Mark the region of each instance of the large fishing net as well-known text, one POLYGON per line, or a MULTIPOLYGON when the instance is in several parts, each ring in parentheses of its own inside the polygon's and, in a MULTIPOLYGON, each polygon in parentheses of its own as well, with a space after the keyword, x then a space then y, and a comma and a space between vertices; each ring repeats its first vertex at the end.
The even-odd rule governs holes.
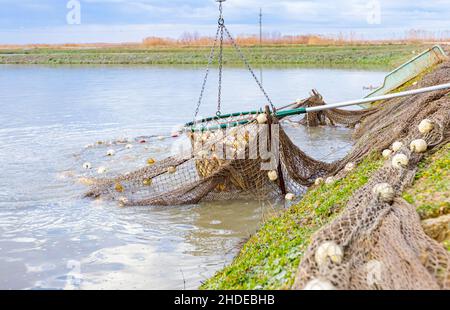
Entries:
MULTIPOLYGON (((301 194, 318 177, 323 176, 335 170, 337 165, 318 161, 310 157, 296 147, 274 118, 272 125, 258 123, 254 118, 248 124, 230 129, 219 129, 212 131, 200 131, 187 133, 190 143, 189 147, 177 155, 158 161, 150 160, 147 166, 132 172, 111 178, 97 179, 91 189, 86 195, 90 197, 100 197, 118 201, 125 206, 142 205, 174 205, 193 204, 213 200, 246 199, 271 199, 287 192, 301 194)), ((209 122, 216 125, 220 124, 219 120, 209 122)))
MULTIPOLYGON (((358 127, 355 131, 356 143, 352 150, 344 159, 331 163, 322 162, 307 155, 291 141, 279 121, 271 115, 267 113, 268 124, 258 124, 257 117, 264 113, 245 115, 236 115, 226 120, 227 123, 246 122, 236 127, 223 129, 224 120, 214 118, 201 124, 205 129, 214 126, 220 129, 188 132, 189 146, 173 156, 159 160, 150 160, 147 166, 118 176, 93 180, 93 186, 85 196, 115 200, 126 206, 141 205, 174 205, 195 204, 203 201, 247 198, 266 199, 277 197, 284 193, 302 194, 317 178, 334 174, 350 162, 357 163, 369 152, 382 150, 389 147, 395 140, 404 135, 415 122, 418 116, 424 116, 440 109, 436 99, 441 98, 446 91, 441 91, 408 98, 394 99, 376 108, 371 108, 365 117, 358 117, 358 127)), ((430 83, 443 82, 448 78, 448 68, 444 66, 434 74, 430 83)))
MULTIPOLYGON (((355 192, 344 211, 331 223, 316 233, 300 264, 293 289, 303 289, 450 289, 450 256, 445 248, 423 232, 419 217, 414 207, 398 196, 413 181, 418 164, 424 155, 409 151, 409 144, 413 139, 425 139, 431 152, 450 141, 450 100, 447 90, 430 94, 424 94, 409 98, 390 100, 379 111, 365 119, 355 133, 355 137, 359 137, 353 153, 348 158, 357 157, 368 148, 379 151, 388 147, 395 140, 402 141, 405 146, 396 152, 406 155, 410 161, 405 168, 395 168, 388 159, 384 166, 373 174, 367 184, 355 192), (397 196, 391 203, 384 202, 373 194, 373 188, 379 183, 387 183, 392 186, 397 196), (422 119, 430 119, 434 125, 432 131, 422 135, 417 128, 422 119), (328 250, 330 258, 322 258, 328 250)), ((450 64, 446 63, 433 73, 428 75, 419 86, 423 87, 450 81, 450 64)))
MULTIPOLYGON (((307 287, 331 287, 342 289, 395 289, 450 288, 450 258, 448 252, 439 244, 425 235, 421 227, 419 218, 413 207, 398 196, 390 204, 373 197, 372 189, 378 183, 390 183, 397 195, 412 182, 419 162, 424 155, 411 152, 407 146, 413 139, 425 139, 431 151, 450 140, 450 98, 446 90, 403 98, 393 99, 357 113, 334 109, 326 113, 319 113, 305 120, 308 124, 327 122, 356 127, 354 133, 355 143, 350 153, 344 158, 332 163, 321 162, 307 155, 291 141, 279 120, 269 113, 235 115, 227 119, 213 118, 203 123, 203 130, 186 131, 188 147, 171 157, 148 161, 148 165, 135 171, 101 179, 92 180, 92 186, 86 196, 114 200, 124 206, 147 205, 169 206, 200 203, 204 201, 248 198, 255 199, 273 199, 287 193, 301 194, 320 177, 334 176, 334 179, 342 177, 348 163, 358 164, 367 154, 388 149, 395 140, 402 141, 405 146, 399 152, 409 157, 409 164, 403 168, 393 168, 390 160, 370 177, 369 182, 354 194, 344 211, 331 223, 316 233, 299 267, 294 288, 299 289, 307 287), (322 244, 331 241, 343 250, 343 261, 327 260, 319 264, 315 256, 322 244), (416 129, 420 121, 427 118, 433 121, 433 130, 424 136, 416 129), (232 128, 222 128, 231 122, 239 125, 232 128), (266 116, 265 124, 260 124, 261 114, 266 116)), ((416 87, 423 87, 450 82, 450 63, 445 63, 432 73, 427 75, 416 87)), ((299 104, 323 104, 321 97, 316 93, 308 101, 299 104)))

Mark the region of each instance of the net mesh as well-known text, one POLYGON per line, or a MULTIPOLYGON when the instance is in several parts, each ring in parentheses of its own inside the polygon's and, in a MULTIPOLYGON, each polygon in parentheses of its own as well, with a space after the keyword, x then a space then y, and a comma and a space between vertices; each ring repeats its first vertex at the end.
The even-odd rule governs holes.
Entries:
MULTIPOLYGON (((395 198, 392 203, 382 202, 371 193, 376 184, 387 183, 393 187, 397 196, 413 181, 418 164, 424 155, 411 152, 407 147, 403 147, 399 152, 406 155, 410 160, 406 168, 394 168, 389 161, 372 175, 368 183, 357 191, 351 198, 346 208, 336 219, 316 233, 300 264, 293 289, 313 288, 321 289, 450 289, 450 256, 445 248, 423 232, 419 217, 414 207, 399 197, 395 198), (341 249, 342 255, 335 251, 342 259, 321 259, 317 257, 324 248, 325 242, 332 242, 341 249)), ((401 141, 406 146, 413 140, 420 138, 426 140, 429 147, 434 149, 450 141, 450 98, 443 92, 418 95, 413 98, 394 99, 383 105, 383 109, 365 119, 359 129, 355 132, 358 142, 355 147, 356 152, 366 150, 362 145, 369 144, 379 150, 387 147, 395 140, 401 141), (424 135, 418 131, 417 126, 423 118, 431 119, 435 128, 429 133, 424 135)), ((419 86, 423 87, 446 82, 450 79, 450 67, 447 63, 425 78, 419 86)), ((350 153, 349 157, 356 156, 350 153)))
POLYGON ((285 192, 301 194, 317 177, 325 175, 334 169, 335 165, 321 162, 310 157, 297 148, 284 131, 275 121, 272 126, 258 125, 254 119, 248 124, 229 130, 223 130, 189 133, 191 146, 188 152, 161 160, 141 169, 112 178, 98 179, 86 196, 91 197, 101 197, 119 201, 126 206, 141 205, 171 205, 194 204, 204 201, 253 198, 251 199, 268 199, 276 197, 285 192), (271 180, 268 173, 272 170, 276 170, 276 180, 271 180), (280 140, 274 139, 270 142, 270 136, 276 132, 280 140), (272 153, 264 154, 263 150, 272 150, 272 153), (276 156, 278 152, 280 160, 276 156))
MULTIPOLYGON (((330 176, 343 177, 343 166, 349 163, 357 164, 370 152, 379 152, 391 146, 398 139, 408 146, 412 139, 424 138, 431 150, 450 140, 450 99, 446 90, 403 98, 392 99, 376 107, 356 113, 340 110, 335 110, 311 115, 304 121, 311 125, 324 121, 351 126, 359 124, 354 132, 355 143, 351 151, 344 159, 331 163, 327 163, 313 159, 307 155, 291 141, 282 126, 278 126, 279 143, 273 143, 271 128, 280 125, 276 119, 271 119, 272 126, 257 126, 257 115, 245 116, 249 122, 234 129, 189 133, 190 148, 193 152, 184 153, 164 159, 136 171, 109 178, 95 180, 86 196, 116 200, 127 206, 140 205, 161 205, 168 206, 199 203, 203 201, 248 198, 266 199, 278 197, 285 192, 301 194, 319 177, 330 176), (261 147, 264 143, 270 151, 279 148, 279 163, 267 170, 261 167, 271 161, 261 154, 261 147), (416 127, 425 118, 431 119, 435 125, 430 133, 422 135, 416 127), (269 177, 275 173, 277 178, 269 177)), ((397 196, 392 203, 384 203, 373 197, 372 188, 379 183, 390 183, 398 195, 413 180, 418 163, 423 155, 410 152, 407 147, 398 151, 410 157, 408 167, 400 169, 392 167, 389 161, 371 176, 369 182, 354 194, 344 211, 331 223, 316 233, 300 264, 293 289, 304 289, 313 279, 328 283, 339 289, 389 289, 450 288, 450 258, 446 250, 439 244, 425 235, 421 227, 419 218, 413 207, 397 196), (332 241, 342 248, 344 253, 343 260, 338 263, 329 260, 320 266, 315 259, 315 253, 324 241, 332 241)), ((423 87, 450 82, 450 63, 445 63, 425 77, 416 87, 423 87)), ((323 104, 321 97, 317 96, 307 104, 323 104)), ((212 120, 205 125, 220 125, 223 120, 212 120)), ((243 116, 234 119, 241 120, 243 116)))
MULTIPOLYGON (((310 127, 314 127, 326 125, 343 125, 349 127, 354 127, 361 122, 362 119, 377 112, 378 108, 366 108, 368 109, 355 110, 333 109, 307 113, 305 117, 298 121, 301 124, 310 127)), ((297 104, 296 107, 305 107, 305 108, 325 105, 323 98, 316 90, 313 90, 310 98, 302 101, 297 104)))

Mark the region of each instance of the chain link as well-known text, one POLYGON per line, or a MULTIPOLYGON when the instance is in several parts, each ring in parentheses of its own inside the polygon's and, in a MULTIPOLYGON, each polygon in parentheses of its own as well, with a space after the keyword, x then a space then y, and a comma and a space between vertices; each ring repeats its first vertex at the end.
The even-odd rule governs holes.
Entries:
POLYGON ((219 5, 219 16, 218 23, 220 31, 220 38, 219 55, 218 59, 219 69, 218 76, 219 74, 218 87, 218 98, 216 115, 220 117, 221 111, 222 89, 223 64, 223 50, 224 30, 224 26, 223 9, 222 2, 220 2, 219 5))
POLYGON ((262 83, 258 79, 252 68, 246 58, 242 51, 235 41, 226 27, 225 22, 223 16, 223 11, 222 2, 224 1, 219 1, 219 13, 218 26, 214 41, 208 60, 208 62, 201 90, 197 106, 195 111, 194 120, 198 115, 199 111, 202 101, 205 90, 206 85, 210 70, 211 65, 213 61, 216 47, 219 40, 219 53, 218 58, 219 70, 218 93, 218 97, 217 110, 216 115, 221 115, 222 87, 223 65, 223 54, 224 34, 225 32, 230 41, 251 74, 273 110, 276 110, 270 98, 263 87, 262 83))
POLYGON ((217 110, 216 115, 220 116, 221 112, 221 102, 222 86, 223 66, 223 45, 224 31, 224 27, 223 25, 219 25, 220 31, 220 38, 219 57, 218 61, 219 63, 219 72, 218 91, 218 99, 217 110))

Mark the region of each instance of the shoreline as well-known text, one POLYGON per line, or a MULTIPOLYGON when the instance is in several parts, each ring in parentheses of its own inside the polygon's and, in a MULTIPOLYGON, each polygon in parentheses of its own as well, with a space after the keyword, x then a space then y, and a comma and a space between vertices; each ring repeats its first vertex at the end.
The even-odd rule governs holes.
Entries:
MULTIPOLYGON (((278 66, 337 67, 375 67, 392 68, 400 64, 426 49, 430 45, 418 44, 402 44, 396 45, 374 44, 372 45, 347 45, 343 46, 331 45, 285 45, 245 46, 241 49, 253 66, 278 66)), ((0 64, 19 64, 28 65, 37 64, 60 65, 196 65, 200 66, 207 64, 210 48, 203 46, 166 47, 161 46, 143 48, 139 47, 101 47, 93 49, 69 48, 22 48, 0 49, 0 64)), ((240 59, 231 46, 226 46, 224 50, 224 64, 232 67, 241 64, 240 59)))

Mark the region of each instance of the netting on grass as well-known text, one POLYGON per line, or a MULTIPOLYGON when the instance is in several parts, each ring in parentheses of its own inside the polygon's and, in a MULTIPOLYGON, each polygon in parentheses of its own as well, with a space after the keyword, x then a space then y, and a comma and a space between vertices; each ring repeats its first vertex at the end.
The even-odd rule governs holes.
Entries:
MULTIPOLYGON (((390 147, 394 141, 401 141, 405 146, 396 152, 406 155, 409 161, 406 167, 400 168, 393 167, 389 158, 382 168, 372 174, 367 184, 355 192, 344 211, 334 220, 315 234, 298 268, 294 289, 311 288, 364 289, 429 289, 450 287, 450 258, 448 252, 439 244, 425 235, 421 227, 419 218, 414 208, 398 196, 413 180, 418 164, 424 154, 414 153, 409 150, 409 143, 415 139, 425 139, 429 152, 450 141, 450 104, 449 91, 437 91, 404 98, 390 100, 375 108, 367 116, 360 118, 360 125, 354 132, 355 144, 349 154, 341 160, 331 163, 321 162, 308 156, 290 140, 277 119, 267 116, 270 124, 258 125, 257 118, 260 114, 235 116, 233 120, 238 122, 244 118, 247 123, 230 130, 197 131, 188 133, 189 145, 188 151, 154 162, 132 172, 95 180, 87 196, 116 200, 125 206, 142 205, 161 205, 168 206, 199 203, 203 201, 245 198, 262 199, 278 197, 285 192, 301 194, 319 177, 334 176, 335 180, 346 175, 342 168, 349 163, 358 164, 368 153, 381 151, 390 147), (317 250, 326 242, 332 242, 342 249, 342 258, 335 260, 316 261, 317 250), (373 194, 373 186, 385 182, 392 186, 397 197, 390 203, 382 201, 373 194), (417 126, 424 118, 433 122, 433 130, 426 134, 419 133, 417 126), (279 154, 274 164, 270 154, 263 153, 265 149, 279 154)), ((423 87, 450 81, 450 64, 442 64, 435 72, 426 76, 417 87, 423 87)), ((219 126, 224 124, 224 119, 211 119, 206 125, 219 126)))
MULTIPOLYGON (((405 154, 409 160, 407 166, 399 168, 392 165, 391 159, 387 160, 384 166, 373 174, 367 184, 355 192, 343 212, 334 220, 316 233, 301 262, 297 274, 293 289, 450 289, 450 255, 443 246, 427 236, 422 229, 419 217, 415 209, 399 196, 405 187, 412 183, 419 163, 425 154, 412 152, 409 148, 410 141, 423 138, 427 143, 429 152, 450 141, 450 99, 447 90, 435 93, 419 95, 414 97, 392 100, 384 105, 383 109, 368 117, 354 135, 359 139, 354 149, 364 152, 363 145, 380 150, 388 147, 395 140, 401 141, 404 146, 394 154, 405 154), (373 188, 379 183, 389 183, 393 188, 396 196, 392 203, 384 202, 373 194, 373 188), (417 127, 422 119, 430 119, 433 124, 433 130, 426 134, 420 133, 417 127), (330 256, 323 259, 323 254, 332 243, 330 256)), ((450 64, 444 64, 436 71, 425 78, 420 87, 450 81, 450 64)))

